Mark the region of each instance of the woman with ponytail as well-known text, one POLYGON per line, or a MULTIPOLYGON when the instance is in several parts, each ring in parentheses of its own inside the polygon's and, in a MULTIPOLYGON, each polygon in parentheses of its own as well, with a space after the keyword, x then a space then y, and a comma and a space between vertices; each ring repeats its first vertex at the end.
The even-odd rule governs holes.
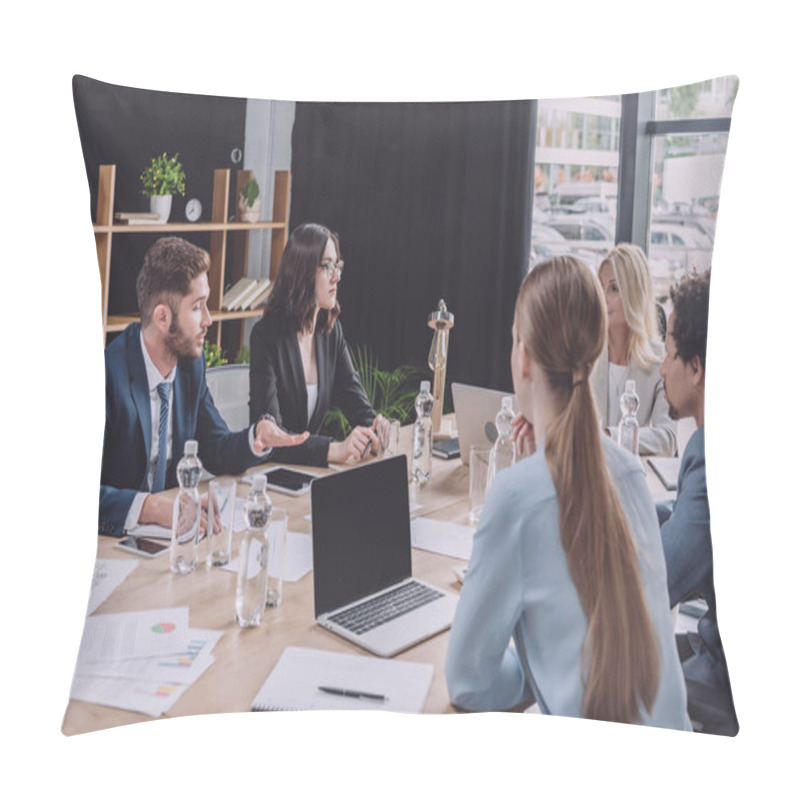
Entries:
POLYGON ((588 376, 606 343, 606 312, 601 286, 592 272, 577 259, 566 255, 538 264, 524 280, 516 303, 511 364, 518 406, 533 430, 537 451, 497 476, 484 506, 449 642, 445 675, 453 705, 472 710, 505 710, 536 700, 544 713, 690 730, 684 685, 670 615, 664 559, 656 514, 640 462, 601 433, 588 376))

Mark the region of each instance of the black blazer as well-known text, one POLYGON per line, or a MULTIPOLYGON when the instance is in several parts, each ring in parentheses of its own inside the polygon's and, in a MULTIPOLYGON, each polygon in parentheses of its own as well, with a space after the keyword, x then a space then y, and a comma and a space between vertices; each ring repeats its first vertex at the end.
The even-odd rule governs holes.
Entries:
POLYGON ((307 418, 308 399, 302 362, 296 331, 290 330, 283 311, 269 308, 252 330, 250 342, 250 421, 255 422, 265 413, 271 414, 283 428, 295 434, 309 430, 312 435, 302 445, 274 449, 272 461, 323 466, 327 464, 327 452, 332 439, 318 434, 328 410, 333 406, 340 407, 352 425, 370 426, 376 417, 353 366, 339 320, 328 334, 318 328, 314 336, 318 378, 318 400, 311 417, 307 418))

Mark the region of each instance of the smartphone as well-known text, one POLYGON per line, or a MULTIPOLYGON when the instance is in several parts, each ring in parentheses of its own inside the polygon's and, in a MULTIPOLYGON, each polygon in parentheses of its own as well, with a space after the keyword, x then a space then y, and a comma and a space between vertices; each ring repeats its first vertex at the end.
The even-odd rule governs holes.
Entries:
POLYGON ((460 456, 460 450, 458 437, 438 441, 434 441, 432 448, 432 452, 434 456, 444 459, 452 459, 460 456))
MULTIPOLYGON (((311 482, 317 476, 292 469, 281 467, 273 467, 256 474, 264 474, 267 479, 267 488, 275 491, 294 496, 299 496, 309 492, 311 482)), ((252 483, 252 475, 245 477, 244 481, 252 483)))
POLYGON ((169 545, 161 542, 154 541, 144 538, 128 536, 121 539, 115 546, 148 558, 153 558, 169 549, 169 545))

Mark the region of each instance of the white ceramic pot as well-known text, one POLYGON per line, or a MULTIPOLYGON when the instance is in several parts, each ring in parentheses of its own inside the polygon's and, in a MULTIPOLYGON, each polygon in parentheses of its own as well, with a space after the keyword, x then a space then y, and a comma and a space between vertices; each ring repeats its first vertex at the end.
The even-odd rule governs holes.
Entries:
POLYGON ((167 223, 171 211, 172 195, 155 195, 150 197, 150 212, 159 214, 159 223, 167 223))
POLYGON ((247 223, 259 222, 261 218, 261 200, 258 196, 251 207, 247 206, 246 202, 239 196, 238 205, 239 220, 247 223))

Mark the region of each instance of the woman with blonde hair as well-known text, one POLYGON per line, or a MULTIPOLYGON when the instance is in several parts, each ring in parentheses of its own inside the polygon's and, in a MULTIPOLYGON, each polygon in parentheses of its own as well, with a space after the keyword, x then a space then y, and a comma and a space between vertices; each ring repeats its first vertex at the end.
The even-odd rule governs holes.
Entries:
POLYGON ((598 408, 601 427, 615 440, 621 416, 620 400, 628 380, 635 381, 639 402, 637 417, 639 424, 639 452, 643 454, 675 456, 677 443, 676 424, 670 417, 659 369, 665 355, 657 322, 653 284, 646 256, 638 245, 620 244, 610 251, 601 264, 598 274, 605 296, 608 318, 608 345, 598 358, 591 376, 591 382, 598 408))
POLYGON ((536 700, 544 713, 690 730, 684 682, 677 653, 669 607, 666 570, 656 514, 639 460, 600 433, 588 375, 605 344, 606 316, 600 285, 588 267, 569 255, 538 264, 523 281, 516 304, 511 365, 515 391, 521 413, 533 429, 537 451, 497 475, 483 509, 449 641, 445 673, 452 704, 474 710, 505 710, 536 700))

